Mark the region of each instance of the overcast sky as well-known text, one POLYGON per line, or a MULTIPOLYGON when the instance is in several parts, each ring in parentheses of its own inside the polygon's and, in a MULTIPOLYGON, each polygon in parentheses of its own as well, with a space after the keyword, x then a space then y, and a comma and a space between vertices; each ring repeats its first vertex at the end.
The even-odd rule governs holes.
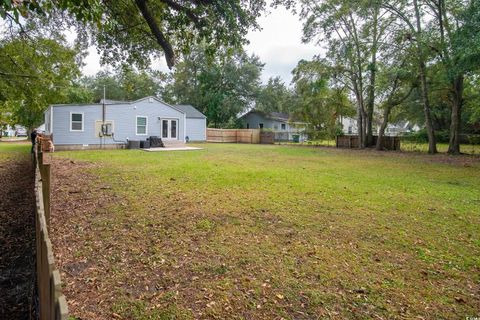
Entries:
MULTIPOLYGON (((319 48, 311 44, 301 44, 302 28, 302 24, 297 16, 283 8, 276 9, 272 9, 270 14, 260 18, 259 22, 262 29, 261 31, 250 32, 247 36, 250 43, 245 49, 250 53, 254 53, 259 56, 261 60, 265 65, 262 77, 262 82, 267 82, 270 77, 280 76, 288 85, 291 80, 291 71, 300 59, 310 59, 319 52, 319 48)), ((99 58, 94 47, 89 49, 90 54, 85 60, 86 66, 82 69, 85 74, 92 75, 96 73, 101 67, 99 63, 99 58)), ((154 68, 164 71, 168 71, 164 60, 155 61, 154 68)))

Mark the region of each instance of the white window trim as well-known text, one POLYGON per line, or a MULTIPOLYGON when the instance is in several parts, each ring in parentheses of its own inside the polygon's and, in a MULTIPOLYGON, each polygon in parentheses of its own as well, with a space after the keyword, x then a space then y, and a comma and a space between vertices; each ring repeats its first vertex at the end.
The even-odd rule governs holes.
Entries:
POLYGON ((148 118, 147 116, 137 115, 136 118, 135 125, 135 129, 136 135, 143 136, 147 136, 148 134, 148 118), (138 133, 138 118, 145 118, 146 120, 145 129, 145 133, 138 133))
POLYGON ((70 112, 70 132, 84 132, 84 122, 85 124, 84 112, 70 112), (74 130, 72 127, 73 122, 72 119, 72 115, 74 114, 81 114, 82 116, 82 129, 80 130, 74 130))

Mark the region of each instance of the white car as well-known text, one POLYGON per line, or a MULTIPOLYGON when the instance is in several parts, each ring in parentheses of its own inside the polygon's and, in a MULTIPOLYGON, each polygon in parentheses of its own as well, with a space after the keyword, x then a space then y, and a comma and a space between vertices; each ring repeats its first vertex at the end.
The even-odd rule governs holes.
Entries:
POLYGON ((27 130, 23 128, 18 128, 17 130, 16 128, 15 135, 17 137, 27 137, 27 130))

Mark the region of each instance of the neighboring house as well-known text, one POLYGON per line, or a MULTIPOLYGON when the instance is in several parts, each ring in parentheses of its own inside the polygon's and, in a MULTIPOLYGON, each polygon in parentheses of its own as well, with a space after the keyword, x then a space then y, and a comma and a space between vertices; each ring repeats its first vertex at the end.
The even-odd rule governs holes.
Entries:
POLYGON ((159 136, 162 140, 183 141, 206 141, 206 117, 192 106, 188 105, 170 105, 155 97, 147 97, 136 101, 128 102, 105 100, 105 104, 74 104, 52 105, 45 111, 45 134, 52 134, 55 145, 63 149, 92 148, 97 148, 101 146, 116 147, 121 147, 129 140, 143 141, 152 136, 159 136))
POLYGON ((242 120, 243 128, 250 129, 267 129, 275 132, 277 140, 279 136, 283 140, 293 140, 293 135, 300 135, 300 140, 306 140, 306 135, 302 133, 307 125, 303 122, 295 121, 288 113, 272 112, 267 113, 253 109, 239 118, 242 120))
POLYGON ((385 129, 385 135, 388 136, 397 136, 402 135, 406 133, 416 132, 420 130, 420 128, 418 125, 410 123, 409 121, 401 121, 399 122, 391 124, 390 125, 389 123, 385 129))
POLYGON ((5 130, 3 131, 3 135, 9 137, 14 137, 15 135, 16 128, 14 127, 10 127, 12 126, 7 125, 5 130))
POLYGON ((349 117, 340 117, 339 121, 342 128, 343 133, 347 135, 354 135, 358 134, 358 132, 357 119, 356 119, 349 117))
MULTIPOLYGON (((420 131, 420 127, 407 121, 401 121, 396 123, 389 123, 385 130, 385 136, 398 136, 407 133, 420 131)), ((347 135, 358 135, 357 119, 352 118, 348 117, 341 117, 339 120, 342 127, 343 133, 347 135)), ((376 130, 374 126, 374 131, 377 135, 380 126, 378 125, 376 130)))

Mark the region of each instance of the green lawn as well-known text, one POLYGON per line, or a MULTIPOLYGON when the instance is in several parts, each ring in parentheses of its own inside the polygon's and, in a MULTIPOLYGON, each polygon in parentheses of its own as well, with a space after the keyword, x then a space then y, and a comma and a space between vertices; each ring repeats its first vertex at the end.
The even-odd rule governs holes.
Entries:
MULTIPOLYGON (((409 140, 401 138, 401 151, 406 152, 415 152, 428 153, 428 143, 424 142, 409 141, 409 140)), ((283 145, 299 145, 316 146, 335 147, 336 143, 334 139, 328 140, 319 140, 307 141, 302 143, 286 142, 280 142, 276 144, 283 145)), ((472 155, 480 155, 480 144, 461 144, 460 148, 462 153, 472 155)), ((448 143, 437 143, 437 149, 439 153, 447 153, 448 149, 448 143)))
POLYGON ((53 226, 52 236, 72 314, 83 319, 107 318, 160 319, 230 318, 235 319, 313 319, 317 318, 348 319, 456 319, 480 315, 480 160, 474 158, 278 146, 227 144, 202 144, 204 150, 150 153, 134 150, 59 152, 54 155, 57 162, 73 163, 63 176, 56 176, 56 194, 77 203, 70 212, 53 212, 63 222, 53 226), (109 199, 107 204, 92 211, 84 208, 99 195, 109 199), (82 183, 81 192, 71 189, 82 183), (84 265, 81 272, 71 266, 84 265))
POLYGON ((0 141, 0 162, 17 159, 21 157, 22 157, 26 156, 24 155, 30 152, 31 144, 29 143, 20 143, 4 142, 0 141))

